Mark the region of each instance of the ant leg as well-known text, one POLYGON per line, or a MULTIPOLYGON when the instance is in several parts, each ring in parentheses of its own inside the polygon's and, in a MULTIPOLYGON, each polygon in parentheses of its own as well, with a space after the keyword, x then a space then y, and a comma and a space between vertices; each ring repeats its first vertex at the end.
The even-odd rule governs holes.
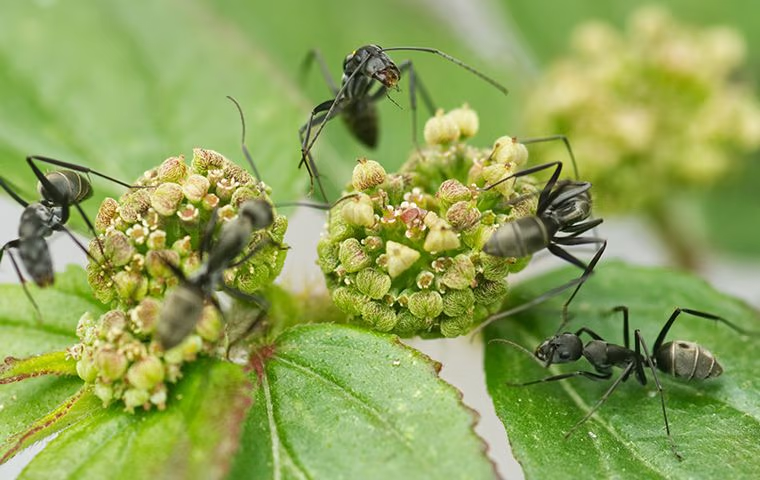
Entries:
MULTIPOLYGON (((651 371, 653 375, 654 381, 660 397, 662 411, 666 429, 666 433, 673 453, 680 462, 683 458, 678 452, 673 438, 670 431, 669 424, 667 416, 663 389, 657 375, 656 369, 653 363, 645 342, 641 335, 640 330, 636 329, 634 333, 635 337, 635 348, 637 360, 636 363, 640 366, 642 362, 640 352, 640 345, 644 352, 644 360, 651 371)), ((643 372, 641 374, 643 378, 643 372)))
POLYGON ((246 160, 250 166, 255 177, 261 183, 261 177, 255 164, 251 156, 246 144, 246 125, 244 116, 241 105, 239 103, 233 96, 226 96, 230 101, 234 103, 238 110, 242 127, 241 142, 242 147, 242 151, 246 160))
POLYGON ((564 135, 560 134, 547 136, 519 139, 520 143, 525 144, 540 143, 556 141, 558 140, 563 142, 571 160, 573 167, 576 180, 579 180, 579 173, 575 157, 568 138, 564 135))
POLYGON ((486 191, 491 189, 498 185, 511 179, 516 178, 553 167, 556 168, 549 179, 540 193, 536 215, 539 216, 546 210, 550 203, 548 200, 552 190, 558 179, 562 169, 562 163, 557 161, 539 165, 525 169, 505 177, 492 184, 479 189, 481 191, 486 191))
POLYGON ((390 48, 384 48, 381 50, 385 52, 392 51, 416 51, 430 53, 440 56, 449 61, 461 67, 495 87, 505 95, 509 94, 507 88, 479 71, 458 59, 437 49, 424 47, 394 47, 390 48))
POLYGON ((592 330, 586 327, 581 327, 580 329, 576 331, 575 335, 580 337, 580 334, 585 333, 592 337, 593 339, 603 341, 605 340, 602 337, 592 330))
POLYGON ((563 232, 572 234, 567 236, 559 238, 565 238, 576 237, 581 234, 593 229, 604 222, 602 218, 597 218, 566 227, 563 228, 563 232))
MULTIPOLYGON (((417 73, 412 64, 411 60, 406 60, 399 65, 399 71, 402 73, 408 70, 409 76, 409 84, 410 106, 412 114, 412 139, 418 151, 420 150, 418 141, 417 122, 417 99, 416 94, 419 92, 431 116, 435 116, 435 108, 429 93, 422 83, 417 73)), ((376 98, 373 94, 373 100, 376 98)))
POLYGON ((38 179, 46 189, 50 189, 50 182, 46 179, 44 175, 34 162, 39 161, 50 164, 80 172, 87 174, 95 175, 120 185, 131 189, 137 187, 121 181, 117 179, 83 166, 50 158, 49 157, 33 155, 34 156, 27 156, 26 160, 34 172, 38 179))
POLYGON ((331 114, 335 101, 329 100, 317 106, 312 112, 307 123, 302 126, 299 130, 299 135, 302 147, 302 157, 297 168, 306 165, 307 171, 310 177, 311 188, 310 195, 313 191, 315 178, 323 199, 327 202, 327 197, 321 181, 321 177, 315 163, 310 151, 318 135, 326 123, 334 116, 338 114, 340 110, 336 110, 335 113, 331 114), (313 138, 311 136, 311 129, 315 126, 320 126, 313 138))
POLYGON ((629 310, 627 306, 617 306, 612 309, 612 313, 622 312, 623 316, 623 328, 624 346, 628 349, 630 345, 629 338, 629 310))
POLYGON ((210 246, 212 239, 213 234, 216 224, 218 220, 218 208, 214 208, 204 230, 203 235, 200 246, 200 254, 202 258, 205 253, 209 251, 210 246))
POLYGON ((12 265, 19 280, 22 288, 27 298, 34 308, 35 314, 35 319, 39 325, 42 323, 42 316, 38 305, 32 296, 28 289, 27 282, 23 275, 15 257, 10 250, 12 248, 18 249, 19 239, 8 241, 0 250, 0 261, 2 260, 3 254, 7 249, 9 258, 11 259, 12 265))
POLYGON ((603 404, 622 381, 626 379, 634 368, 635 362, 631 361, 625 368, 621 374, 591 409, 588 411, 586 415, 577 422, 565 433, 564 437, 567 438, 581 425, 590 418, 597 409, 603 404))
POLYGON ((10 187, 2 177, 0 177, 0 185, 17 203, 26 208, 30 204, 27 202, 18 195, 13 188, 10 187))
POLYGON ((724 323, 731 328, 742 334, 747 335, 751 333, 747 331, 727 320, 719 316, 706 312, 684 308, 676 308, 660 332, 655 342, 653 351, 658 352, 669 330, 676 319, 682 313, 686 313, 691 315, 724 323))
POLYGON ((337 97, 339 90, 330 72, 326 62, 321 52, 317 49, 312 49, 307 54, 303 60, 299 69, 299 83, 303 84, 308 73, 314 61, 318 63, 325 82, 333 95, 337 97))
POLYGON ((586 371, 575 371, 551 376, 536 380, 522 383, 507 383, 507 385, 515 387, 529 386, 530 385, 547 382, 556 381, 579 376, 597 381, 600 380, 605 380, 610 378, 611 374, 607 373, 597 373, 586 371))

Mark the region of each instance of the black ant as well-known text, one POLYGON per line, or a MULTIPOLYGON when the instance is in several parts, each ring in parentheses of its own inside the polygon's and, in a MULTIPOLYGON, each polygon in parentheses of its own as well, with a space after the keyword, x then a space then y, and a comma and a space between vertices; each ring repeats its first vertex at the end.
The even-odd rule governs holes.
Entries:
POLYGON ((157 330, 159 342, 166 351, 177 345, 189 335, 200 320, 205 302, 210 301, 221 313, 221 308, 213 293, 219 286, 232 297, 251 303, 261 304, 265 303, 260 297, 242 292, 225 284, 223 280, 223 272, 227 269, 236 267, 244 263, 271 241, 263 240, 238 260, 234 261, 243 251, 249 243, 251 235, 256 231, 269 227, 274 222, 274 213, 271 205, 264 200, 256 199, 243 202, 239 208, 237 216, 222 226, 217 241, 211 246, 211 238, 216 227, 217 215, 215 209, 206 227, 202 240, 200 250, 201 256, 208 254, 198 270, 189 276, 185 276, 182 270, 164 258, 164 262, 180 280, 180 284, 166 296, 157 330))
MULTIPOLYGON (((506 181, 554 167, 554 171, 539 195, 536 214, 520 218, 502 225, 493 234, 483 247, 483 251, 490 255, 505 257, 524 257, 545 249, 554 255, 582 269, 583 273, 579 277, 549 291, 530 301, 509 310, 492 315, 472 331, 477 332, 492 322, 527 309, 556 295, 574 285, 578 285, 563 306, 563 321, 560 330, 565 325, 567 308, 583 284, 587 280, 606 249, 607 241, 600 238, 580 235, 602 224, 603 218, 590 219, 591 207, 590 183, 573 180, 558 180, 562 167, 562 162, 556 161, 521 170, 481 189, 486 191, 506 181), (594 244, 599 246, 594 256, 587 265, 562 247, 585 244, 594 244)), ((562 136, 548 137, 548 139, 563 139, 568 147, 575 166, 574 158, 567 142, 562 136)))
POLYGON ((678 340, 664 343, 666 336, 676 319, 683 313, 723 323, 742 334, 749 334, 746 330, 717 315, 687 308, 676 308, 660 331, 654 343, 651 356, 639 329, 634 330, 634 350, 630 349, 628 310, 627 306, 617 306, 611 311, 622 312, 624 346, 606 342, 602 337, 585 326, 574 333, 567 332, 554 335, 540 344, 533 354, 521 346, 506 339, 495 339, 491 341, 507 343, 530 355, 546 368, 553 364, 576 362, 583 356, 596 371, 592 372, 582 370, 555 375, 537 380, 521 383, 509 383, 510 386, 525 386, 580 376, 592 380, 606 380, 611 378, 613 367, 621 368, 622 372, 587 414, 572 426, 565 435, 566 439, 601 406, 621 383, 627 380, 632 373, 637 381, 643 386, 647 383, 644 367, 650 368, 660 399, 666 432, 673 454, 681 460, 670 432, 662 386, 657 375, 658 370, 678 378, 702 380, 719 376, 724 371, 711 352, 696 343, 678 340), (593 338, 584 346, 580 337, 584 333, 593 338))
POLYGON ((93 225, 85 214, 79 204, 92 196, 92 186, 86 175, 92 174, 129 188, 135 187, 106 175, 82 166, 42 156, 29 156, 25 158, 38 180, 38 192, 42 198, 38 202, 28 203, 0 177, 0 185, 12 198, 24 208, 20 220, 17 238, 6 243, 0 250, 0 261, 3 253, 7 251, 23 289, 39 318, 40 314, 39 308, 26 287, 26 280, 11 249, 17 250, 25 269, 37 286, 44 287, 51 285, 55 279, 52 262, 46 239, 56 231, 63 231, 72 239, 77 246, 89 256, 88 250, 65 226, 69 218, 71 205, 77 210, 85 222, 90 232, 97 238, 93 225), (44 174, 34 162, 42 162, 65 168, 44 174))
POLYGON ((410 60, 405 60, 397 66, 386 52, 395 51, 417 51, 435 54, 469 71, 492 85, 506 95, 507 89, 494 80, 461 61, 437 49, 420 47, 401 47, 383 48, 377 45, 371 44, 360 47, 345 58, 343 64, 343 73, 339 89, 330 75, 326 62, 317 50, 312 50, 307 56, 304 62, 304 71, 315 58, 319 64, 326 82, 335 97, 317 105, 312 111, 308 120, 299 130, 302 154, 299 168, 305 164, 311 179, 312 191, 315 178, 323 198, 327 200, 316 165, 310 152, 326 123, 338 115, 342 116, 353 136, 370 148, 376 147, 378 136, 378 116, 375 103, 387 95, 388 89, 397 89, 402 72, 409 71, 410 95, 410 104, 412 113, 413 137, 416 144, 416 98, 415 93, 418 89, 432 116, 435 110, 429 95, 422 85, 410 60), (375 82, 381 85, 373 92, 369 92, 375 82), (319 127, 313 135, 311 129, 315 127, 319 127))

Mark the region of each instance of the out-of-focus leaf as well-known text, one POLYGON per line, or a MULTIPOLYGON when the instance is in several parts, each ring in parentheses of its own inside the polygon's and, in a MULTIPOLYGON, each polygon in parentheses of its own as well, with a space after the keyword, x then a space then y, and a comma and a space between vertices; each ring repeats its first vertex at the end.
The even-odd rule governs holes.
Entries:
POLYGON ((259 383, 254 405, 246 422, 242 446, 237 456, 231 478, 305 478, 326 479, 349 478, 460 478, 465 479, 492 478, 496 475, 485 453, 485 444, 473 432, 474 414, 461 403, 461 394, 437 377, 437 366, 422 354, 403 345, 394 337, 345 326, 322 324, 292 328, 253 364, 259 383))
MULTIPOLYGON (((521 462, 527 478, 547 478, 561 471, 566 477, 602 478, 620 475, 645 478, 712 478, 717 477, 752 478, 760 467, 760 384, 755 376, 756 363, 754 355, 760 338, 742 335, 717 322, 681 314, 667 338, 695 341, 712 351, 725 369, 723 376, 713 380, 682 382, 660 372, 659 377, 664 389, 668 416, 673 437, 684 460, 680 463, 671 452, 667 441, 658 397, 648 369, 649 384, 644 389, 632 378, 617 389, 595 415, 566 440, 561 437, 599 400, 612 382, 596 382, 580 378, 523 387, 513 387, 506 384, 531 381, 561 372, 594 369, 585 360, 544 370, 523 352, 502 343, 489 343, 486 353, 487 382, 499 416, 506 426, 515 456, 521 462)), ((598 268, 570 308, 574 320, 565 329, 573 332, 583 326, 590 328, 610 342, 623 344, 621 314, 609 314, 613 306, 626 305, 631 310, 631 329, 640 329, 649 348, 675 307, 685 307, 718 314, 747 330, 760 331, 758 315, 741 302, 716 291, 700 279, 671 271, 627 266, 619 263, 609 263, 598 268)), ((559 325, 559 309, 556 302, 551 306, 542 306, 490 326, 486 331, 488 339, 506 338, 532 350, 544 339, 552 335, 559 325)), ((518 303, 534 297, 578 272, 574 269, 550 273, 517 287, 512 298, 518 303)), ((613 378, 621 372, 616 368, 613 378)))

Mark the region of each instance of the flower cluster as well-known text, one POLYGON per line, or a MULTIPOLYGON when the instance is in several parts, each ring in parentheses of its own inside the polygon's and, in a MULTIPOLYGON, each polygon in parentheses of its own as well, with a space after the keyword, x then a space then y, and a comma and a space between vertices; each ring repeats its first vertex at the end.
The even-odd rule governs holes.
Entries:
MULTIPOLYGON (((96 217, 95 228, 99 236, 89 244, 88 280, 97 298, 114 309, 97 319, 86 313, 80 320, 77 332, 81 342, 68 350, 77 363, 77 371, 83 380, 94 385, 94 392, 106 405, 121 399, 129 412, 140 406, 164 408, 166 400, 166 384, 180 379, 183 363, 193 361, 199 353, 216 354, 225 330, 221 314, 214 305, 206 304, 192 333, 174 348, 165 351, 156 337, 157 327, 162 318, 163 299, 167 291, 180 282, 169 264, 174 265, 188 277, 203 264, 201 246, 204 242, 212 248, 222 226, 237 216, 240 205, 247 200, 260 199, 269 202, 269 187, 218 153, 210 150, 195 149, 191 165, 187 167, 182 156, 169 158, 158 167, 148 171, 133 184, 137 186, 117 200, 110 198, 104 200, 96 217), (208 228, 211 217, 217 219, 214 228, 208 228)), ((270 227, 252 233, 241 257, 256 247, 256 254, 224 272, 224 284, 249 294, 271 283, 281 271, 286 252, 281 246, 287 225, 286 218, 276 214, 270 227)))
POLYGON ((327 230, 318 244, 319 262, 336 306, 353 318, 375 329, 405 336, 428 333, 455 336, 464 334, 501 305, 507 293, 506 275, 526 265, 527 259, 501 258, 484 254, 482 247, 500 224, 535 213, 537 187, 530 178, 513 179, 488 188, 518 170, 527 161, 528 149, 511 137, 499 137, 492 148, 478 149, 463 142, 477 132, 478 116, 466 106, 445 114, 441 111, 425 125, 425 138, 428 146, 413 154, 397 173, 389 174, 374 160, 360 159, 353 173, 351 186, 330 212, 327 230))
POLYGON ((741 152, 757 148, 760 143, 760 105, 749 89, 732 81, 745 57, 745 44, 735 30, 727 27, 693 28, 680 24, 660 7, 647 7, 634 14, 624 34, 601 22, 586 23, 578 28, 572 41, 572 53, 552 66, 533 91, 526 110, 530 130, 562 133, 572 138, 575 155, 582 160, 582 178, 593 183, 598 206, 605 210, 631 209, 663 202, 674 188, 710 183, 735 166, 741 152), (641 174, 646 175, 646 188, 641 188, 641 174))

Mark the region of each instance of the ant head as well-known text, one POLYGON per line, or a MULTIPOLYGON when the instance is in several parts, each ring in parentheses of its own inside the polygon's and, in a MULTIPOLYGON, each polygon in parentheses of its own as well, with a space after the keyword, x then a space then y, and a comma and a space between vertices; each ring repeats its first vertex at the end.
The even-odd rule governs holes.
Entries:
POLYGON ((349 54, 344 61, 344 74, 350 75, 358 68, 362 68, 360 75, 372 78, 380 82, 387 88, 396 88, 400 77, 400 72, 398 68, 386 53, 378 45, 366 45, 349 54))
POLYGON ((545 362, 549 360, 551 364, 558 363, 566 363, 576 361, 581 357, 583 349, 583 343, 577 335, 570 333, 563 333, 565 334, 556 335, 546 340, 536 348, 534 353, 537 358, 545 362))
POLYGON ((266 228, 272 224, 274 220, 274 214, 271 205, 266 201, 259 199, 247 200, 239 206, 239 215, 249 220, 255 230, 266 228))

